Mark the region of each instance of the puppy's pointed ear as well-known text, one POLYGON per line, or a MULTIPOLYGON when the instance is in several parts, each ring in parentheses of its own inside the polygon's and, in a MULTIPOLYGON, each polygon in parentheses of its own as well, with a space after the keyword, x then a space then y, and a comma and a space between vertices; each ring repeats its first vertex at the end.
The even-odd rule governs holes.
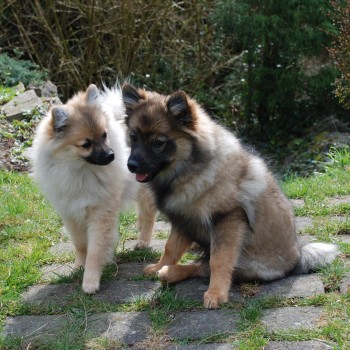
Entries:
POLYGON ((85 96, 86 103, 92 105, 97 103, 100 96, 100 92, 96 85, 94 84, 90 84, 86 91, 85 96))
POLYGON ((193 117, 190 110, 188 103, 187 96, 184 91, 178 91, 168 97, 167 104, 167 108, 170 113, 179 125, 182 125, 188 127, 194 122, 193 117))
POLYGON ((63 130, 67 125, 69 117, 69 115, 67 107, 63 106, 56 106, 51 109, 51 111, 53 119, 53 124, 54 130, 55 132, 59 132, 63 130))
POLYGON ((122 87, 122 91, 123 101, 125 105, 126 109, 126 114, 129 116, 136 105, 140 103, 141 100, 143 100, 142 96, 140 95, 138 91, 134 86, 130 84, 124 83, 122 87))

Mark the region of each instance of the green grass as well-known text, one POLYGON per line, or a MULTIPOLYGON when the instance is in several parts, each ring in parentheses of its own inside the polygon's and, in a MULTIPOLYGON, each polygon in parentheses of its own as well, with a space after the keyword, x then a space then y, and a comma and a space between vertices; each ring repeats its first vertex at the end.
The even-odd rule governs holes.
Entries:
MULTIPOLYGON (((168 341, 164 331, 171 321, 175 312, 187 310, 203 310, 202 303, 180 298, 173 287, 164 287, 150 300, 140 299, 124 304, 115 304, 99 301, 81 292, 82 271, 78 271, 70 276, 55 279, 51 283, 75 283, 78 287, 68 298, 68 302, 63 306, 52 304, 26 305, 21 302, 20 296, 26 288, 41 282, 40 268, 46 264, 72 262, 74 256, 55 257, 49 251, 51 246, 63 240, 61 221, 27 174, 10 172, 0 170, 1 203, 0 215, 0 332, 6 317, 24 315, 64 314, 68 316, 67 324, 60 335, 39 346, 35 341, 29 345, 17 338, 0 338, 0 349, 59 349, 78 350, 82 349, 107 350, 120 348, 120 344, 112 341, 92 338, 84 329, 84 320, 87 315, 97 312, 144 311, 149 314, 152 326, 152 335, 150 341, 156 349, 158 344, 168 341)), ((182 344, 198 344, 215 342, 229 342, 236 350, 261 349, 271 340, 300 340, 321 339, 333 344, 338 349, 348 349, 350 342, 350 296, 339 294, 339 284, 344 275, 350 271, 348 261, 350 254, 350 244, 343 243, 339 245, 343 253, 334 263, 318 272, 326 287, 326 294, 308 298, 276 298, 258 299, 254 296, 257 286, 253 284, 246 284, 240 287, 246 298, 243 302, 228 304, 223 307, 236 312, 238 317, 238 333, 219 335, 198 340, 184 339, 177 343, 182 344), (311 306, 323 306, 326 310, 324 318, 318 328, 311 330, 267 333, 260 323, 261 316, 266 308, 289 306, 311 306)), ((338 234, 350 234, 350 219, 342 221, 330 221, 331 216, 338 215, 345 217, 350 215, 350 205, 345 203, 331 208, 325 204, 328 197, 350 195, 350 152, 333 150, 329 155, 330 162, 325 165, 325 171, 306 178, 287 178, 282 185, 284 191, 290 198, 302 198, 305 202, 305 206, 296 210, 297 215, 309 216, 313 218, 315 224, 306 232, 324 241, 333 242, 338 234)), ((127 262, 147 263, 157 261, 160 254, 150 249, 124 250, 117 254, 116 263, 106 267, 101 280, 107 280, 116 277, 118 270, 118 265, 127 262)), ((122 240, 137 238, 136 215, 132 212, 121 215, 120 226, 122 240)), ((194 258, 193 253, 187 253, 183 259, 184 263, 194 258)), ((132 279, 146 279, 141 274, 132 279)))

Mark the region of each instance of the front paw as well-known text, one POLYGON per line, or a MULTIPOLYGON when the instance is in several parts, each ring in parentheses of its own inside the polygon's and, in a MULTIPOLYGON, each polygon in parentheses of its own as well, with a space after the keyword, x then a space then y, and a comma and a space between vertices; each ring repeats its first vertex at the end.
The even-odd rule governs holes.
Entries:
POLYGON ((99 279, 85 278, 83 280, 82 288, 84 292, 88 294, 92 294, 96 293, 99 289, 100 285, 100 283, 99 279))
POLYGON ((135 250, 140 249, 148 248, 150 244, 151 243, 143 240, 138 240, 138 241, 135 246, 134 248, 135 250))
POLYGON ((209 291, 209 290, 204 293, 204 307, 205 307, 209 309, 216 309, 218 308, 220 303, 224 303, 228 301, 228 295, 223 295, 225 294, 215 291, 209 291))
POLYGON ((171 281, 169 277, 169 266, 164 266, 157 272, 158 278, 159 276, 160 281, 165 282, 171 283, 171 281))
POLYGON ((147 276, 151 275, 155 275, 157 272, 161 267, 157 264, 151 264, 147 266, 146 266, 143 271, 144 275, 148 275, 147 276))

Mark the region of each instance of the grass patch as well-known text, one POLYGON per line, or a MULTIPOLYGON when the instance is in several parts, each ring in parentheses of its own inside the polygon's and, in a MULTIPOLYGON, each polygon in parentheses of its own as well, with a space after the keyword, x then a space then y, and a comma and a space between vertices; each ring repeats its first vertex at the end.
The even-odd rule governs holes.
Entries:
POLYGON ((174 312, 187 309, 191 309, 201 307, 203 303, 196 302, 192 300, 177 297, 174 287, 168 286, 162 289, 155 297, 150 305, 149 311, 151 320, 153 327, 156 331, 162 330, 169 324, 171 320, 174 316, 174 312))
MULTIPOLYGON (((51 246, 63 240, 61 221, 50 205, 40 193, 27 174, 0 171, 1 200, 0 213, 0 329, 6 317, 21 315, 43 315, 64 314, 69 318, 63 332, 57 337, 53 337, 48 344, 28 343, 18 338, 0 338, 0 349, 84 349, 105 350, 122 348, 121 344, 117 342, 94 338, 86 332, 84 321, 87 315, 99 312, 144 311, 150 315, 152 330, 151 340, 169 342, 165 335, 165 330, 174 317, 175 313, 188 310, 202 310, 202 302, 179 298, 174 287, 163 287, 152 299, 138 298, 125 304, 116 304, 100 301, 93 297, 84 294, 81 289, 83 271, 79 270, 66 277, 55 278, 51 283, 72 283, 77 286, 62 305, 56 304, 26 305, 22 303, 20 296, 26 288, 41 281, 41 267, 50 263, 67 263, 72 261, 73 255, 56 256, 49 252, 51 246)), ((231 334, 204 337, 198 340, 182 339, 181 344, 205 344, 215 342, 227 342, 237 349, 261 349, 267 345, 269 340, 294 341, 316 339, 322 339, 340 349, 346 349, 350 341, 350 296, 339 294, 339 285, 344 275, 350 271, 348 260, 350 253, 350 244, 344 242, 339 244, 342 254, 336 261, 319 272, 327 290, 326 294, 305 298, 284 298, 272 297, 258 300, 256 294, 257 284, 244 284, 239 287, 246 299, 244 303, 230 303, 222 307, 236 311, 239 316, 238 331, 231 334), (312 330, 277 332, 270 334, 262 327, 260 321, 265 309, 276 307, 321 305, 325 310, 325 314, 317 328, 312 330)), ((313 235, 320 241, 331 242, 338 242, 341 237, 350 234, 350 206, 346 203, 335 206, 327 206, 327 199, 331 196, 350 195, 350 166, 349 153, 344 152, 332 155, 324 173, 311 176, 307 178, 289 178, 283 184, 283 189, 290 198, 302 198, 305 202, 305 206, 296 209, 297 215, 304 215, 313 218, 313 225, 305 233, 313 235), (331 220, 333 216, 341 216, 343 220, 331 220)), ((117 252, 116 263, 105 267, 102 277, 102 281, 118 279, 118 269, 120 264, 134 262, 146 264, 156 262, 161 254, 149 248, 135 250, 122 250, 117 252)), ((137 239, 136 216, 134 212, 121 214, 120 221, 121 240, 137 239)), ((196 252, 189 252, 182 258, 182 263, 187 263, 196 258, 196 252)), ((131 281, 147 279, 141 273, 130 278, 131 281)), ((161 233, 159 238, 165 238, 167 234, 161 233)))

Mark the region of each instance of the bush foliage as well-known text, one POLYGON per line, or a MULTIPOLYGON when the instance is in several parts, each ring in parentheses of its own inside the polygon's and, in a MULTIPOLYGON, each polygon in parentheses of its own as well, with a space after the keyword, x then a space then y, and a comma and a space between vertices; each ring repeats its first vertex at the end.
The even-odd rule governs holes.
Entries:
POLYGON ((349 1, 332 1, 334 12, 333 20, 337 31, 333 36, 334 40, 330 52, 338 69, 341 73, 341 75, 336 81, 336 95, 341 103, 346 109, 350 109, 350 76, 349 72, 350 68, 350 5, 349 1))
POLYGON ((32 62, 27 60, 20 60, 20 54, 18 58, 13 58, 9 57, 5 52, 0 55, 0 84, 11 87, 21 82, 26 85, 30 83, 38 84, 44 81, 46 77, 46 73, 44 71, 40 71, 39 66, 32 62))
POLYGON ((202 0, 190 1, 130 0, 112 1, 53 0, 34 1, 25 0, 1 3, 0 8, 0 37, 4 50, 9 52, 20 48, 30 60, 49 71, 50 79, 55 82, 65 99, 92 82, 114 84, 117 78, 121 80, 130 78, 132 83, 166 94, 181 88, 196 98, 216 117, 230 127, 255 139, 274 141, 293 137, 315 122, 321 115, 330 113, 338 105, 332 94, 332 85, 336 72, 330 64, 325 48, 330 42, 327 33, 332 26, 331 18, 326 16, 331 9, 328 1, 272 0, 262 2, 255 0, 202 0))

